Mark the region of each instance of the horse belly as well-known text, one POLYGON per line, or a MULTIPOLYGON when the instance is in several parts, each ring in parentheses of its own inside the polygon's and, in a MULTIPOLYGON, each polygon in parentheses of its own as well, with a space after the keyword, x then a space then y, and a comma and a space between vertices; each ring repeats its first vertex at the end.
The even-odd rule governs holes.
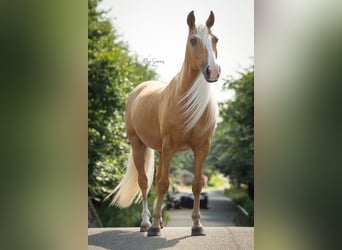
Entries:
POLYGON ((159 112, 159 91, 164 85, 161 84, 157 85, 157 82, 148 82, 150 83, 145 83, 141 86, 142 90, 136 97, 132 103, 131 118, 132 125, 134 128, 136 134, 143 143, 149 147, 155 150, 161 150, 162 140, 161 141, 159 118, 158 112, 159 112))

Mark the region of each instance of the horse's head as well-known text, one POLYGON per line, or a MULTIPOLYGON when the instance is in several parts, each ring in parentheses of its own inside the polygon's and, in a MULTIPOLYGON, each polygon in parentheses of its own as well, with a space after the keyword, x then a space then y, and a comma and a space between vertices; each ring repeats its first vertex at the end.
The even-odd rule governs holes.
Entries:
POLYGON ((187 55, 189 58, 192 69, 202 72, 205 78, 209 82, 213 82, 217 81, 220 75, 221 71, 220 66, 218 65, 216 60, 217 56, 217 46, 218 39, 211 31, 211 27, 213 26, 215 18, 214 17, 214 13, 211 11, 205 25, 195 25, 195 20, 194 11, 191 11, 188 15, 187 19, 187 23, 189 27, 189 31, 187 49, 187 55))

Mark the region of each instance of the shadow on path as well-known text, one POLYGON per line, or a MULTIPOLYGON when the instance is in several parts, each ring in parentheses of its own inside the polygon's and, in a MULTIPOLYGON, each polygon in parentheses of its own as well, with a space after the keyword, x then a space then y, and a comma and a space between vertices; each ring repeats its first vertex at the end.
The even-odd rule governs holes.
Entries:
POLYGON ((108 249, 112 250, 117 249, 129 250, 142 249, 186 249, 203 249, 224 250, 229 249, 233 250, 244 249, 254 249, 254 228, 248 227, 209 227, 205 229, 207 235, 190 237, 190 228, 180 227, 165 227, 160 234, 163 236, 151 237, 147 237, 145 233, 138 232, 139 228, 92 228, 88 229, 88 250, 99 250, 108 249))
POLYGON ((104 249, 126 249, 160 249, 174 247, 182 240, 192 236, 188 235, 168 240, 162 236, 160 237, 147 237, 145 233, 138 231, 139 229, 138 227, 136 232, 120 230, 112 230, 99 233, 88 236, 88 246, 95 246, 100 247, 104 249))

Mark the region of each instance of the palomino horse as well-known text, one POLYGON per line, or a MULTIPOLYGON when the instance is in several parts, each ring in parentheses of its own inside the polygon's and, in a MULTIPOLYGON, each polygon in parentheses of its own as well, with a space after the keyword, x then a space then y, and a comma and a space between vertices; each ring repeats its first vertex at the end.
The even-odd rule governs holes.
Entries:
POLYGON ((134 201, 143 200, 141 231, 148 231, 148 236, 158 236, 163 225, 161 209, 163 198, 169 187, 169 177, 170 165, 172 158, 176 152, 192 149, 194 156, 194 179, 192 185, 194 200, 192 216, 193 223, 192 230, 192 236, 205 235, 203 228, 200 222, 199 199, 202 186, 202 173, 204 162, 209 152, 212 136, 214 132, 218 110, 217 104, 211 92, 210 83, 217 81, 220 74, 220 68, 216 62, 217 52, 216 45, 218 38, 210 31, 214 23, 214 15, 212 11, 205 25, 195 25, 195 17, 193 11, 188 14, 187 21, 189 28, 184 61, 181 71, 167 84, 155 81, 150 81, 142 83, 133 90, 128 99, 125 116, 126 130, 127 136, 131 144, 131 151, 125 176, 112 193, 116 193, 111 204, 121 207, 127 207, 134 201), (154 169, 154 150, 158 150, 160 156, 156 174, 156 198, 154 202, 152 225, 150 221, 150 213, 148 207, 147 198, 149 190, 153 181, 154 169))

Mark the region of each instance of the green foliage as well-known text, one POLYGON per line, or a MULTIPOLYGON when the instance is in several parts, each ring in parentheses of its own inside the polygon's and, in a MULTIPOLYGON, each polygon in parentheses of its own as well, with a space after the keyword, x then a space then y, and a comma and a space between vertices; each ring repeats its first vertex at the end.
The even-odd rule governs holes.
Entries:
POLYGON ((241 206, 245 206, 244 205, 249 199, 248 193, 243 189, 237 189, 233 188, 231 189, 225 189, 225 194, 237 204, 241 206))
POLYGON ((224 187, 227 183, 226 179, 223 178, 221 174, 220 175, 217 171, 212 174, 211 174, 208 182, 208 186, 212 188, 220 188, 224 187))
POLYGON ((174 171, 180 169, 182 170, 185 169, 191 172, 193 172, 193 162, 194 158, 193 154, 191 150, 187 150, 187 151, 176 153, 172 160, 171 166, 172 166, 171 172, 172 171, 174 171))
POLYGON ((242 73, 238 79, 227 79, 224 85, 224 89, 234 90, 235 94, 233 99, 220 104, 220 113, 222 120, 218 125, 212 144, 212 151, 209 161, 225 174, 229 175, 236 188, 232 189, 227 192, 228 196, 236 203, 245 208, 249 215, 249 225, 254 226, 254 202, 250 198, 246 189, 241 188, 240 184, 244 183, 248 185, 254 185, 254 69, 253 67, 242 73))
POLYGON ((248 199, 243 205, 244 208, 247 212, 249 216, 249 226, 254 226, 254 202, 252 200, 248 199))
MULTIPOLYGON (((136 57, 131 55, 127 45, 121 41, 116 31, 110 21, 104 17, 104 13, 97 10, 98 0, 89 0, 88 3, 88 196, 99 204, 119 182, 124 172, 124 168, 128 153, 129 147, 125 132, 124 117, 125 105, 128 95, 134 87, 143 81, 153 79, 156 75, 156 73, 143 64, 138 61, 136 57)), ((102 215, 107 216, 107 212, 103 212, 102 215)), ((99 209, 103 205, 98 205, 99 209)))
POLYGON ((224 190, 225 195, 226 195, 235 203, 239 205, 245 209, 248 214, 249 219, 248 224, 248 226, 254 226, 254 204, 253 200, 251 200, 246 189, 242 188, 240 188, 232 187, 232 188, 224 190))
POLYGON ((236 96, 231 100, 220 104, 220 116, 222 117, 222 121, 218 124, 212 143, 211 153, 208 159, 209 163, 213 165, 223 173, 230 176, 231 180, 237 180, 238 184, 243 183, 249 184, 254 182, 254 68, 246 70, 248 71, 240 74, 240 78, 235 80, 233 79, 225 80, 224 89, 234 90, 236 96))
MULTIPOLYGON (((141 217, 142 205, 133 203, 130 207, 126 208, 118 208, 114 206, 109 207, 109 202, 97 202, 96 207, 97 211, 101 218, 104 227, 118 227, 116 226, 125 227, 136 227, 140 226, 141 221, 141 217)), ((153 207, 153 203, 155 198, 155 189, 152 188, 149 195, 148 200, 149 208, 153 207)))
MULTIPOLYGON (((187 151, 176 153, 172 160, 171 167, 172 165, 171 171, 176 171, 179 169, 183 170, 184 169, 185 169, 193 173, 194 156, 192 150, 187 150, 187 151)), ((209 176, 217 174, 217 171, 213 165, 207 164, 209 162, 206 162, 203 170, 203 174, 209 176)))

